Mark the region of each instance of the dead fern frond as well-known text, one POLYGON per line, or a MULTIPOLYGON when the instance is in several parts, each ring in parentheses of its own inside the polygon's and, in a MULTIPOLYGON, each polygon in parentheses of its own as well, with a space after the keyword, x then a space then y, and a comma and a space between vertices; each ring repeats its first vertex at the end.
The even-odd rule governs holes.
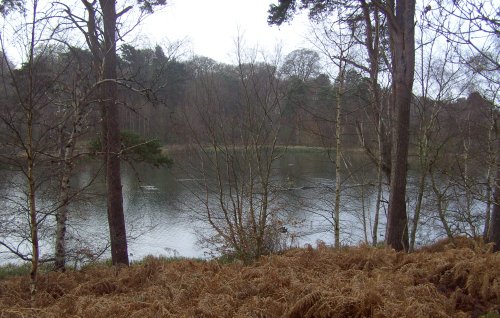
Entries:
POLYGON ((449 242, 433 247, 433 252, 421 250, 411 254, 398 253, 388 249, 377 249, 366 246, 336 250, 322 245, 317 249, 294 249, 284 254, 265 257, 251 265, 188 261, 169 262, 150 257, 141 264, 117 270, 103 266, 88 267, 78 272, 40 274, 36 308, 31 306, 28 277, 19 277, 0 281, 0 317, 51 317, 111 318, 118 317, 140 318, 157 317, 393 317, 465 317, 476 316, 497 310, 500 303, 500 253, 492 253, 481 243, 458 239, 455 243, 459 248, 453 248, 449 242))
POLYGON ((312 292, 306 295, 300 299, 292 306, 290 310, 285 316, 285 317, 292 318, 296 318, 305 317, 307 314, 310 308, 314 306, 321 298, 322 296, 321 292, 317 291, 312 292))

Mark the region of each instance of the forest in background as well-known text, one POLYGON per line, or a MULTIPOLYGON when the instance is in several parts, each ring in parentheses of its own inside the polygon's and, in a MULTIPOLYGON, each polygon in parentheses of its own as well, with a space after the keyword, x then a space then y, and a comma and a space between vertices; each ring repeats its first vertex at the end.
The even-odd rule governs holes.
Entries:
MULTIPOLYGON (((119 122, 121 130, 133 132, 148 139, 157 139, 167 146, 186 145, 193 143, 193 135, 200 136, 200 143, 210 144, 209 136, 202 136, 204 112, 216 113, 220 120, 234 129, 234 135, 240 135, 245 128, 242 123, 233 121, 245 112, 243 98, 245 93, 240 76, 244 76, 254 84, 270 82, 270 75, 276 84, 275 98, 279 99, 279 109, 281 129, 277 143, 286 146, 300 145, 304 146, 334 148, 335 144, 336 111, 335 106, 338 93, 338 75, 329 73, 328 68, 318 52, 310 49, 298 49, 283 56, 268 56, 248 48, 249 61, 231 65, 219 62, 203 56, 195 56, 190 58, 176 57, 176 52, 168 52, 173 48, 137 48, 125 43, 120 49, 118 60, 119 91, 121 107, 119 122), (205 95, 210 88, 218 97, 210 100, 205 95), (279 63, 261 61, 267 58, 279 59, 279 63)), ((446 84, 438 82, 455 79, 439 92, 425 96, 416 91, 412 106, 410 129, 412 152, 416 154, 422 132, 431 120, 434 141, 436 145, 446 144, 445 152, 452 154, 464 154, 465 141, 475 139, 472 152, 476 154, 487 154, 492 137, 488 137, 494 118, 495 104, 483 97, 470 73, 452 74, 455 78, 437 78, 456 65, 438 65, 445 62, 432 56, 433 65, 424 65, 426 74, 417 74, 436 86, 446 84)), ((351 67, 345 71, 343 82, 341 125, 343 145, 345 149, 357 149, 366 148, 367 154, 375 152, 377 140, 376 126, 370 108, 372 104, 368 77, 364 76, 362 70, 351 67)), ((91 52, 74 47, 67 49, 61 46, 55 46, 36 56, 37 70, 40 74, 36 83, 40 88, 56 85, 46 92, 54 95, 47 97, 51 104, 44 108, 41 118, 49 118, 65 110, 57 102, 71 93, 69 85, 77 80, 74 76, 90 72, 91 52)), ((81 142, 83 146, 100 134, 98 109, 89 107, 82 131, 81 142)), ((7 65, 3 64, 4 83, 3 88, 5 95, 12 94, 12 83, 7 65)), ((77 79, 83 89, 94 84, 87 75, 77 79)), ((27 75, 28 70, 22 66, 13 74, 21 80, 27 75)), ((382 103, 388 104, 389 89, 381 87, 382 103)), ((11 104, 6 100, 1 106, 7 111, 11 104)), ((182 43, 177 43, 174 49, 181 50, 182 43)), ((424 90, 437 89, 429 84, 424 90)), ((3 132, 7 134, 9 130, 4 123, 3 132)), ((3 63, 12 64, 4 56, 3 63)))

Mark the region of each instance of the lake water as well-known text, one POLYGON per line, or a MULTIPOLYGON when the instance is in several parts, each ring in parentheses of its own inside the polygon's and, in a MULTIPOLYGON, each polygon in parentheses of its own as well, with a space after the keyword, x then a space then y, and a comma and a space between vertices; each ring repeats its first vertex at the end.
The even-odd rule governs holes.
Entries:
MULTIPOLYGON (((204 211, 202 202, 203 192, 200 188, 200 181, 183 163, 185 158, 174 155, 175 165, 171 168, 155 168, 141 165, 132 167, 124 163, 122 179, 130 258, 137 261, 147 255, 155 255, 195 257, 208 257, 210 253, 199 243, 200 235, 210 230, 201 219, 204 211)), ((274 208, 278 209, 288 231, 283 234, 283 239, 296 246, 313 245, 319 240, 331 245, 333 241, 332 215, 334 198, 334 165, 325 153, 287 153, 276 162, 273 171, 273 178, 279 203, 275 203, 274 208)), ((94 163, 81 166, 71 184, 74 189, 85 187, 91 180, 96 179, 71 205, 68 233, 72 250, 84 254, 87 246, 96 251, 105 246, 108 239, 108 230, 103 181, 98 177, 99 165, 94 163)), ((375 190, 376 168, 361 155, 357 154, 344 166, 344 175, 350 175, 343 180, 341 219, 341 240, 344 245, 356 244, 365 240, 364 224, 367 229, 367 238, 371 241, 371 231, 376 195, 375 190)), ((53 217, 47 216, 46 226, 42 232, 42 256, 52 254, 53 217)), ((430 240, 443 234, 434 228, 430 220, 426 229, 422 224, 421 240, 430 240)), ((22 197, 20 190, 5 186, 0 188, 3 198, 22 197)), ((16 207, 4 199, 2 205, 4 212, 2 222, 6 223, 6 215, 16 207)), ((385 230, 385 214, 382 208, 379 229, 382 241, 385 230)), ((0 247, 0 262, 12 261, 12 255, 5 253, 5 248, 0 247)), ((21 239, 3 234, 2 240, 14 245, 21 239)), ((50 206, 51 202, 48 195, 38 203, 41 208, 50 206)), ((4 176, 4 180, 21 178, 13 172, 4 176)), ((20 242, 19 249, 27 248, 27 242, 20 242)), ((384 200, 388 199, 384 190, 384 200)), ((413 190, 410 184, 409 193, 413 190)), ((105 251, 104 256, 110 255, 105 251)))
MULTIPOLYGON (((207 257, 208 251, 199 244, 199 234, 210 230, 201 219, 205 209, 199 198, 203 193, 199 186, 199 179, 187 172, 182 163, 182 158, 177 158, 172 168, 154 168, 140 165, 134 169, 124 164, 123 175, 123 192, 128 234, 130 235, 129 248, 131 259, 140 259, 147 255, 159 255, 197 257, 207 257)), ((279 207, 282 216, 294 224, 284 224, 288 231, 284 236, 295 236, 292 244, 300 246, 307 244, 315 245, 317 240, 322 240, 329 244, 333 242, 332 226, 327 218, 333 208, 334 188, 333 165, 326 154, 316 153, 296 153, 285 155, 276 162, 273 181, 280 189, 276 192, 280 202, 287 202, 279 207)), ((85 236, 102 237, 102 233, 107 234, 107 220, 104 197, 99 200, 95 199, 85 203, 77 203, 75 209, 79 211, 71 219, 72 228, 81 231, 93 229, 93 233, 85 236)), ((351 202, 343 208, 350 208, 349 212, 342 215, 343 230, 342 241, 346 244, 352 244, 363 240, 361 224, 353 211, 359 202, 351 202)), ((75 186, 84 186, 95 174, 95 166, 87 165, 79 174, 75 186)), ((375 188, 367 186, 366 209, 373 208, 374 197, 367 188, 375 188)), ((98 192, 104 193, 104 185, 98 181, 93 187, 98 192)), ((376 171, 365 171, 370 179, 376 178, 376 171)), ((380 227, 383 231, 385 224, 384 219, 380 227)), ((360 183, 360 179, 351 181, 360 183)))

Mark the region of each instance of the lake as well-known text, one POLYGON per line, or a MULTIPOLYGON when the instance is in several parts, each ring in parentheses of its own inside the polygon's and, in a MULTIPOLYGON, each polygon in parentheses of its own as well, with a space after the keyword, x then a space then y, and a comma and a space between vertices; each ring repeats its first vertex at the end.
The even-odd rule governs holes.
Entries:
MULTIPOLYGON (((172 168, 155 168, 142 165, 133 169, 128 165, 123 166, 123 192, 128 234, 132 237, 128 246, 131 259, 140 259, 147 255, 159 255, 197 257, 206 257, 208 251, 200 247, 198 234, 208 230, 207 225, 198 218, 204 211, 203 205, 198 198, 204 194, 200 186, 200 179, 186 171, 182 158, 174 158, 176 163, 172 168)), ((329 244, 333 242, 332 226, 322 215, 327 216, 333 208, 334 166, 325 153, 295 153, 285 155, 277 161, 274 170, 274 182, 279 188, 277 196, 287 203, 279 207, 284 219, 293 220, 293 224, 284 224, 288 231, 282 235, 295 236, 293 244, 301 246, 307 243, 315 245, 317 240, 322 240, 329 244)), ((104 196, 99 200, 92 200, 86 203, 77 203, 75 210, 80 211, 71 219, 72 227, 80 231, 91 229, 97 230, 91 236, 99 236, 107 231, 104 196)), ((343 213, 343 233, 342 239, 345 244, 353 244, 363 239, 359 222, 353 213, 343 213)), ((77 186, 84 186, 95 174, 95 166, 87 165, 80 172, 75 181, 77 186)), ((365 198, 367 207, 373 207, 374 199, 373 194, 365 198)), ((103 194, 104 186, 100 181, 92 186, 103 194)), ((376 177, 376 171, 369 171, 371 180, 376 177)), ((352 201, 349 206, 352 211, 355 205, 352 201)))
MULTIPOLYGON (((148 255, 160 256, 209 257, 211 253, 198 241, 210 229, 203 220, 204 206, 200 200, 203 196, 201 177, 189 171, 189 167, 183 164, 187 159, 175 154, 173 168, 155 168, 143 165, 131 166, 123 163, 122 178, 130 260, 139 260, 148 255)), ((325 152, 301 152, 293 151, 285 154, 273 166, 273 183, 277 199, 273 204, 273 208, 278 210, 284 226, 283 240, 292 246, 316 245, 318 239, 328 244, 333 244, 332 214, 334 199, 334 165, 325 152)), ((71 205, 68 232, 70 247, 77 255, 85 255, 87 247, 93 251, 105 248, 108 238, 108 230, 103 180, 99 175, 99 163, 88 163, 79 167, 72 183, 73 190, 86 187, 92 179, 96 179, 71 205)), ((371 230, 376 198, 376 168, 362 154, 354 153, 344 163, 341 208, 341 241, 345 246, 371 240, 371 230)), ((417 242, 424 244, 443 235, 433 214, 431 200, 427 200, 428 217, 423 219, 417 242)), ((53 216, 48 216, 42 235, 42 256, 52 254, 53 216)), ((0 192, 3 198, 22 198, 21 189, 2 186, 0 192)), ((6 223, 6 216, 15 215, 15 206, 4 199, 2 203, 4 212, 2 222, 6 223)), ((20 242, 19 249, 26 249, 28 245, 18 237, 3 234, 2 239, 14 245, 20 242)), ((410 173, 409 196, 408 207, 412 209, 416 177, 410 173)), ((380 242, 385 231, 385 204, 381 212, 379 228, 380 242)), ((48 193, 38 204, 42 209, 50 207, 53 201, 48 193)), ((0 247, 0 262, 12 261, 12 256, 0 247)), ((22 180, 18 174, 11 172, 4 175, 4 180, 22 180)), ((383 194, 385 202, 388 198, 386 189, 383 194)), ((475 206, 479 213, 484 206, 475 206)), ((102 256, 110 256, 107 250, 102 256)))

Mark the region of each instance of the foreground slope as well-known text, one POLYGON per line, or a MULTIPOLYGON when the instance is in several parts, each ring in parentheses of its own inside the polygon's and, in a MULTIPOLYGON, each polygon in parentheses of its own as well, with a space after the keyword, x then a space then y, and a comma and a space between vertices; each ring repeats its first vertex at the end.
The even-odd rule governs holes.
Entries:
POLYGON ((0 317, 142 317, 395 317, 477 317, 500 308, 500 253, 490 253, 487 246, 464 240, 459 248, 451 248, 443 244, 408 255, 387 249, 359 247, 335 251, 325 247, 292 250, 282 255, 269 256, 250 266, 237 263, 225 265, 214 262, 181 261, 169 262, 153 258, 146 259, 143 264, 125 268, 94 267, 77 272, 45 274, 41 278, 35 307, 30 309, 29 282, 27 278, 14 278, 0 282, 0 317))

